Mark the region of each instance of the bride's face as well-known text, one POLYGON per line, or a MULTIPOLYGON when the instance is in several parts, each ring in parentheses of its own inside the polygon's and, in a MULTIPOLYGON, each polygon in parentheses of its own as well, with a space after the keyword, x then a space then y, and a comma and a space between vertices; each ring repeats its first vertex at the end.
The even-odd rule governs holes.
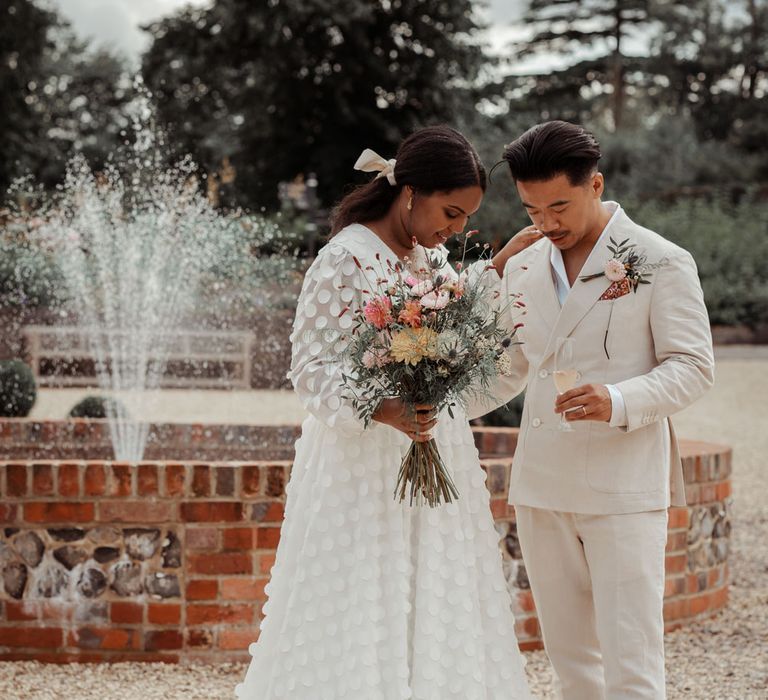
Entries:
POLYGON ((483 198, 483 190, 477 185, 444 192, 436 192, 428 195, 413 193, 412 209, 407 210, 407 202, 410 196, 410 191, 404 191, 406 205, 404 205, 406 230, 417 239, 418 243, 426 248, 433 248, 445 243, 451 236, 463 232, 469 222, 469 217, 477 211, 483 198))

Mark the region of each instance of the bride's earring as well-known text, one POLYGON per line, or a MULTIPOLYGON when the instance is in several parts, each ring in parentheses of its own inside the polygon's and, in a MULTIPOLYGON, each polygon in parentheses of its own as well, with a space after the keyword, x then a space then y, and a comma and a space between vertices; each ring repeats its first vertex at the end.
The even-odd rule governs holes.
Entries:
POLYGON ((411 211, 413 208, 413 194, 411 194, 407 203, 407 210, 411 211))

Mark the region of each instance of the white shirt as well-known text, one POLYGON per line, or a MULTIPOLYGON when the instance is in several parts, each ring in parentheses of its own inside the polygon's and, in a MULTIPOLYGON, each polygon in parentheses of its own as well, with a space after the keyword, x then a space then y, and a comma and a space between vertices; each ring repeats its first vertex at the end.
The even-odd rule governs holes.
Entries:
MULTIPOLYGON (((563 306, 571 289, 561 252, 556 246, 552 245, 550 259, 554 284, 561 307, 563 306)), ((614 427, 622 427, 627 425, 626 406, 621 392, 613 385, 605 385, 611 395, 612 411, 609 426, 614 427)), ((613 202, 606 202, 605 206, 610 209, 614 209, 611 219, 607 223, 595 245, 595 247, 605 244, 610 229, 621 211, 620 204, 613 202)))

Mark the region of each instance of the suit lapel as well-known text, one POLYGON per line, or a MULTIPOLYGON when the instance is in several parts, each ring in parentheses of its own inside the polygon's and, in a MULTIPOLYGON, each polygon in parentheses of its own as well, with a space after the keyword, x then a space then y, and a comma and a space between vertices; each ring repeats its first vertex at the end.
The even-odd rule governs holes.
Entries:
POLYGON ((575 327, 598 301, 606 289, 609 283, 604 276, 586 282, 582 281, 581 277, 602 272, 606 260, 610 257, 610 253, 602 242, 598 242, 591 252, 576 280, 562 308, 548 340, 545 352, 542 358, 542 362, 546 361, 555 350, 557 338, 568 337, 575 327))
POLYGON ((541 317, 550 331, 554 327, 561 312, 560 304, 552 275, 550 259, 551 251, 551 244, 548 240, 542 246, 538 256, 530 265, 526 279, 527 294, 524 300, 530 309, 541 317))

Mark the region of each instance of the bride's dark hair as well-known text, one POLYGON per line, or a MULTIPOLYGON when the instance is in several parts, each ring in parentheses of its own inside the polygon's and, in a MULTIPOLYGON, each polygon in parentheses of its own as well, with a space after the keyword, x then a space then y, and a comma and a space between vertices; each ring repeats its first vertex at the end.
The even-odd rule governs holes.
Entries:
POLYGON ((447 126, 430 126, 416 131, 403 141, 397 151, 394 173, 396 185, 391 185, 384 176, 355 188, 335 205, 330 216, 331 236, 350 224, 375 220, 384 216, 390 208, 404 186, 408 185, 419 193, 428 194, 479 185, 484 192, 487 184, 486 172, 475 149, 459 131, 447 126))

